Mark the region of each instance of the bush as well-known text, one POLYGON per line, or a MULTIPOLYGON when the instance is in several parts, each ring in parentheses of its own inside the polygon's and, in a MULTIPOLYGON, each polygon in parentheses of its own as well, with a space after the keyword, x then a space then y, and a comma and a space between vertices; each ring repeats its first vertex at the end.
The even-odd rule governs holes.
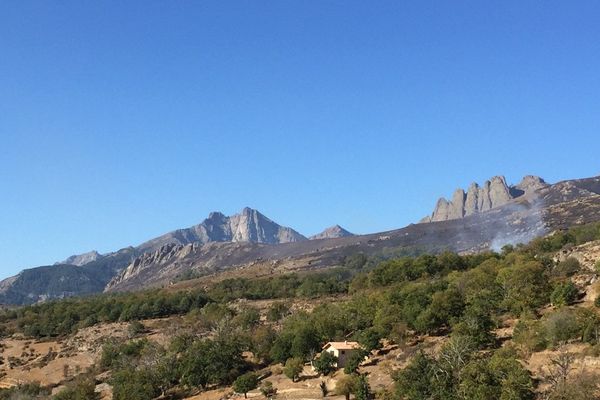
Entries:
POLYGON ((336 370, 337 357, 331 353, 327 351, 323 351, 317 359, 313 361, 313 365, 316 371, 324 375, 327 375, 332 372, 336 370))
POLYGON ((285 375, 289 378, 294 382, 299 378, 300 374, 303 370, 304 366, 304 362, 303 359, 297 357, 295 358, 291 358, 286 361, 283 371, 285 375))
POLYGON ((289 306, 282 302, 278 302, 272 304, 267 311, 267 321, 274 322, 278 321, 288 314, 290 309, 289 306))
POLYGON ((145 332, 145 326, 139 321, 133 321, 129 324, 128 329, 128 336, 132 338, 137 336, 145 332))
POLYGON ((356 376, 352 375, 345 375, 340 377, 337 382, 335 388, 335 394, 338 395, 345 396, 345 399, 348 400, 350 399, 350 395, 355 392, 357 384, 357 380, 356 376))
POLYGON ((256 388, 258 384, 258 376, 254 373, 250 372, 240 376, 234 381, 233 386, 233 390, 237 393, 243 393, 245 398, 247 398, 247 392, 256 388))
POLYGON ((550 300, 553 305, 558 307, 571 304, 577 299, 578 294, 578 290, 574 284, 570 281, 560 283, 556 286, 551 295, 550 300))
POLYGON ((580 333, 580 327, 578 323, 574 312, 568 309, 564 308, 549 315, 544 322, 544 325, 548 341, 551 345, 555 346, 566 343, 570 340, 578 337, 580 333))
POLYGON ((138 369, 131 367, 115 372, 110 380, 113 387, 113 400, 146 400, 158 397, 161 393, 153 374, 149 369, 138 369))
POLYGON ((263 395, 265 398, 270 399, 274 397, 277 393, 277 389, 273 386, 272 382, 268 381, 263 381, 260 386, 260 391, 263 395))
POLYGON ((553 274, 558 276, 565 277, 569 277, 573 275, 579 271, 580 267, 580 262, 575 257, 569 257, 563 261, 558 263, 554 269, 553 274))
POLYGON ((99 398, 99 394, 95 392, 95 383, 93 378, 83 378, 85 379, 80 379, 63 390, 53 397, 52 400, 93 400, 99 398))
POLYGON ((513 332, 513 340, 518 347, 522 352, 524 357, 528 358, 531 353, 543 350, 546 348, 547 342, 546 337, 547 337, 544 325, 532 315, 526 315, 519 320, 513 332))
POLYGON ((353 353, 347 360, 344 369, 344 373, 349 374, 356 373, 360 365, 368 354, 369 353, 361 348, 353 353))

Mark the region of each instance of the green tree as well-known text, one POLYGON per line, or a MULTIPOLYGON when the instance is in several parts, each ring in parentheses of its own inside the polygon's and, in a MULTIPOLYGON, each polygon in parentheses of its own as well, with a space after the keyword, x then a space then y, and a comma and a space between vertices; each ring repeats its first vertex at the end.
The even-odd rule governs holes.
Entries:
POLYGON ((189 386, 203 387, 209 384, 224 384, 231 383, 247 366, 242 356, 240 344, 233 340, 222 340, 204 340, 195 342, 181 357, 182 382, 189 386))
POLYGON ((364 349, 368 352, 376 349, 380 349, 382 347, 381 342, 381 336, 379 332, 374 328, 370 328, 365 330, 359 334, 358 341, 364 349))
POLYGON ((346 361, 346 365, 344 367, 344 373, 349 374, 356 373, 360 365, 368 354, 368 352, 362 349, 358 349, 350 355, 346 361))
POLYGON ((526 310, 533 310, 547 302, 548 296, 548 289, 547 278, 544 273, 544 267, 539 261, 527 261, 523 262, 517 261, 515 265, 504 268, 498 273, 498 282, 502 288, 503 296, 503 306, 514 314, 519 315, 526 310))
POLYGON ((327 351, 323 351, 318 358, 313 361, 313 365, 316 371, 324 375, 327 375, 332 372, 336 370, 337 357, 331 353, 327 351))
POLYGON ((395 392, 401 399, 412 400, 426 400, 431 399, 433 394, 432 387, 432 382, 436 366, 435 360, 426 355, 422 352, 418 352, 412 359, 406 368, 400 371, 394 375, 395 385, 395 392))
POLYGON ((570 304, 574 302, 577 298, 578 294, 578 290, 576 286, 569 279, 569 281, 557 284, 551 295, 550 299, 551 303, 555 306, 562 306, 570 304))
POLYGON ((245 374, 238 377, 233 383, 233 390, 238 393, 243 393, 245 398, 247 398, 247 393, 251 390, 256 389, 258 385, 258 376, 254 373, 250 372, 245 374))
POLYGON ((453 333, 462 336, 468 336, 478 347, 482 348, 487 346, 494 342, 495 336, 492 331, 495 326, 491 316, 492 311, 486 301, 480 297, 473 299, 466 309, 463 315, 460 319, 458 323, 453 326, 453 333))
POLYGON ((294 382, 299 378, 300 374, 303 370, 304 366, 304 362, 302 358, 296 357, 293 358, 289 358, 286 362, 283 369, 284 374, 294 382))
POLYGON ((362 374, 358 376, 355 387, 355 396, 356 400, 367 400, 371 399, 371 390, 366 375, 362 374))
POLYGON ((259 389, 263 396, 268 399, 272 399, 276 394, 278 390, 274 387, 272 382, 268 381, 263 381, 259 389))
POLYGON ((357 384, 357 380, 356 376, 352 375, 344 375, 338 379, 336 383, 335 390, 335 394, 344 396, 346 400, 350 400, 350 395, 355 392, 357 384))
POLYGON ((147 369, 137 369, 133 367, 129 367, 116 371, 111 378, 111 383, 113 387, 113 400, 148 400, 157 397, 162 393, 155 381, 154 373, 147 369))
POLYGON ((563 308, 547 316, 547 317, 544 321, 544 325, 548 341, 551 345, 556 346, 565 343, 571 339, 577 338, 581 331, 575 313, 571 310, 563 308))

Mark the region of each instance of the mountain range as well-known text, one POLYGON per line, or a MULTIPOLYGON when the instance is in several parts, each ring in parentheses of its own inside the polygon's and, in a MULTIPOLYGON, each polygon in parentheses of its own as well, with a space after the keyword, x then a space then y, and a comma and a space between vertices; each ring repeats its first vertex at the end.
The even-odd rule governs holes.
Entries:
POLYGON ((549 184, 539 177, 527 176, 516 185, 508 185, 504 177, 496 176, 481 185, 473 183, 466 192, 459 188, 449 201, 442 198, 437 202, 432 214, 419 222, 397 230, 366 235, 355 235, 336 225, 308 238, 288 227, 281 226, 254 209, 245 208, 238 214, 227 216, 215 211, 199 224, 162 235, 134 247, 128 247, 109 254, 100 254, 94 251, 70 257, 60 263, 25 270, 16 276, 0 281, 0 304, 28 304, 51 299, 105 292, 136 290, 173 284, 183 275, 200 276, 251 268, 269 273, 326 268, 339 265, 347 256, 358 253, 384 256, 398 252, 443 251, 472 252, 499 248, 505 244, 524 242, 556 230, 579 224, 600 220, 600 177, 570 180, 549 184))

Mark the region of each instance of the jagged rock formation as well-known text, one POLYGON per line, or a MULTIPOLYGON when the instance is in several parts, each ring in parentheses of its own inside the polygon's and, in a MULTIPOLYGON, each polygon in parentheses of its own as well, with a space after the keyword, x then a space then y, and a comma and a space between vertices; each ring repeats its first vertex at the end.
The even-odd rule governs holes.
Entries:
POLYGON ((354 236, 354 234, 346 230, 338 225, 334 225, 334 226, 327 228, 320 233, 309 237, 310 240, 325 239, 337 238, 344 237, 354 236))
POLYGON ((77 255, 73 255, 69 257, 65 260, 60 262, 57 262, 53 265, 69 265, 82 266, 89 263, 97 260, 103 256, 93 249, 92 251, 85 253, 77 255))
POLYGON ((171 232, 144 243, 137 247, 141 252, 154 251, 167 244, 173 243, 178 244, 220 242, 246 242, 276 244, 307 240, 307 238, 290 228, 279 225, 256 210, 246 207, 238 214, 229 217, 219 212, 213 212, 201 223, 192 227, 171 232))
POLYGON ((548 186, 541 178, 529 175, 524 177, 520 183, 510 187, 503 176, 496 176, 487 181, 481 186, 476 183, 471 184, 466 193, 461 189, 457 189, 454 193, 450 202, 444 198, 439 199, 433 212, 430 216, 424 218, 419 222, 433 222, 459 219, 474 214, 481 213, 506 204, 512 200, 522 196, 534 196, 537 191, 548 186))

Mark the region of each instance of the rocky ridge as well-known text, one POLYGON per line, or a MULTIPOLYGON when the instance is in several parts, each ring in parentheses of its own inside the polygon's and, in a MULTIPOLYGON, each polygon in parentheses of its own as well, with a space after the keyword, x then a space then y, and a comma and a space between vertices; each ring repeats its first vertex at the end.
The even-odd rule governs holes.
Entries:
POLYGON ((103 256, 101 254, 94 250, 91 251, 83 254, 73 255, 69 257, 63 261, 57 262, 53 265, 69 265, 82 266, 89 263, 98 260, 103 256))
POLYGON ((533 175, 528 175, 523 178, 521 182, 516 185, 509 186, 504 176, 496 176, 487 181, 481 186, 476 183, 472 183, 466 192, 462 189, 458 189, 454 192, 451 201, 441 197, 437 202, 434 210, 431 215, 424 218, 419 222, 425 223, 458 219, 474 214, 481 213, 506 204, 512 200, 522 197, 529 197, 534 196, 537 191, 549 185, 541 178, 533 175))

